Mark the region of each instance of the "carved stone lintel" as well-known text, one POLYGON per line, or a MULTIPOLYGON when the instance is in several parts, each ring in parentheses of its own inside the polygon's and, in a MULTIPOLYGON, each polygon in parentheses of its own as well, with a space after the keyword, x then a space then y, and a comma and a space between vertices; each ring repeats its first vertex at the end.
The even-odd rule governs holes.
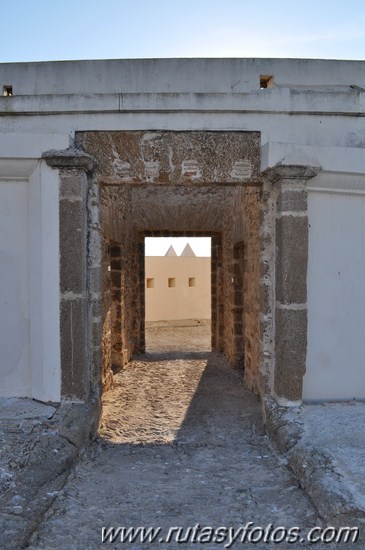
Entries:
POLYGON ((77 169, 89 172, 93 169, 95 162, 94 158, 90 155, 77 149, 70 148, 65 150, 53 150, 47 151, 42 154, 42 158, 46 161, 49 166, 53 168, 66 169, 77 169))
POLYGON ((279 181, 287 179, 295 180, 296 179, 307 180, 312 178, 316 176, 319 172, 321 168, 319 166, 303 165, 290 165, 278 164, 273 167, 266 169, 264 173, 270 182, 274 184, 279 181))

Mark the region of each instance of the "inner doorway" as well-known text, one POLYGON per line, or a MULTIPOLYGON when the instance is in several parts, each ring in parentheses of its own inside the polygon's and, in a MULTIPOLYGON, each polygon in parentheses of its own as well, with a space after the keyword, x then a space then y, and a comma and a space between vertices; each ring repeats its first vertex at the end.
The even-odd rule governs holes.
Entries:
POLYGON ((178 237, 145 237, 145 326, 146 352, 204 352, 211 351, 211 313, 212 309, 211 274, 211 237, 178 237))
MULTIPOLYGON (((76 146, 93 156, 97 162, 92 177, 92 193, 89 202, 91 209, 98 208, 99 220, 93 226, 89 242, 92 251, 95 242, 98 247, 92 259, 89 279, 95 282, 91 315, 93 325, 87 336, 94 346, 91 362, 96 366, 102 361, 101 384, 107 389, 117 371, 123 368, 136 356, 146 352, 145 325, 145 295, 153 291, 154 277, 145 275, 145 237, 211 237, 211 350, 224 354, 230 365, 249 372, 250 388, 260 378, 259 363, 260 329, 258 325, 260 276, 259 264, 260 250, 260 192, 262 181, 260 173, 260 135, 254 132, 152 131, 98 132, 77 132, 76 146), (243 280, 236 268, 241 270, 242 254, 236 259, 234 251, 235 244, 244 242, 243 280)), ((166 282, 170 295, 177 290, 177 278, 172 274, 166 282)), ((190 284, 194 286, 194 276, 189 274, 190 284)), ((88 218, 94 220, 94 209, 88 218)), ((100 383, 95 374, 95 384, 100 383)))

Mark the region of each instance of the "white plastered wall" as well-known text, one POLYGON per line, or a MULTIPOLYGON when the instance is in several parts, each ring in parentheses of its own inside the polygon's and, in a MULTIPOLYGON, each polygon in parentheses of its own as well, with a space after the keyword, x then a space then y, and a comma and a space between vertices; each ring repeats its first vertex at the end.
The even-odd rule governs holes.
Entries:
POLYGON ((358 176, 354 177, 343 175, 337 175, 332 178, 334 185, 327 186, 331 175, 322 174, 309 192, 308 201, 309 225, 308 300, 308 337, 307 370, 304 378, 303 399, 308 401, 313 400, 345 400, 365 398, 365 264, 365 177, 358 176))
POLYGON ((29 184, 27 180, 17 179, 0 179, 0 312, 0 371, 1 375, 0 396, 6 396, 10 395, 19 396, 31 395, 30 344, 30 304, 29 281, 29 217, 28 213, 29 195, 29 184))
POLYGON ((60 401, 61 383, 60 344, 60 306, 59 283, 59 179, 58 172, 48 167, 45 162, 41 162, 30 178, 30 244, 31 251, 30 262, 31 314, 31 369, 32 391, 31 396, 43 401, 60 401))
POLYGON ((0 374, 1 378, 0 396, 33 397, 43 401, 60 401, 60 354, 59 331, 59 250, 58 217, 58 174, 38 160, 10 158, 2 161, 0 173, 0 330, 0 374))

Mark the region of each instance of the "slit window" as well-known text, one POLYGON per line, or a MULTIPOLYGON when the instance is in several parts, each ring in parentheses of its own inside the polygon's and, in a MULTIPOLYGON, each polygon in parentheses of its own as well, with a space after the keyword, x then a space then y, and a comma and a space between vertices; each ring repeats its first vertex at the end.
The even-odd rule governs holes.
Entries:
POLYGON ((195 277, 189 277, 188 282, 188 286, 191 287, 195 287, 195 277))
POLYGON ((271 88, 273 85, 273 77, 270 75, 260 75, 260 89, 262 89, 271 88))
POLYGON ((4 85, 3 88, 3 96, 8 97, 12 96, 13 94, 13 89, 11 85, 4 85))
POLYGON ((154 278, 147 278, 146 281, 146 287, 149 288, 154 288, 154 278))
POLYGON ((176 279, 174 278, 168 278, 168 287, 170 288, 174 288, 176 285, 176 279))

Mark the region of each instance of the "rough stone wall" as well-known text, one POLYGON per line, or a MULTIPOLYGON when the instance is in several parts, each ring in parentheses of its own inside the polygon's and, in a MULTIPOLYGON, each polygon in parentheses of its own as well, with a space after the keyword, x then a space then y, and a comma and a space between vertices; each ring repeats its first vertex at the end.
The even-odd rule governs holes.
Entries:
POLYGON ((110 248, 111 242, 112 230, 110 206, 111 199, 109 189, 101 188, 101 214, 102 236, 102 385, 104 389, 109 389, 112 384, 113 375, 112 370, 112 303, 111 272, 111 252, 110 248))
POLYGON ((189 232, 199 232, 203 235, 214 232, 220 232, 224 230, 224 220, 230 204, 231 190, 223 187, 203 186, 194 188, 182 186, 170 188, 149 186, 147 187, 135 187, 132 191, 131 221, 135 231, 148 230, 180 233, 189 232))
POLYGON ((260 307, 259 266, 260 244, 259 232, 260 222, 260 187, 246 186, 233 189, 231 199, 230 215, 225 220, 226 235, 229 235, 229 240, 223 248, 225 256, 226 279, 225 286, 225 304, 230 305, 225 315, 225 352, 232 365, 239 369, 244 369, 245 382, 255 393, 260 393, 260 377, 259 372, 260 328, 259 317, 260 307), (231 250, 233 246, 233 257, 231 250))
POLYGON ((110 255, 109 240, 103 236, 103 248, 102 271, 102 286, 103 290, 102 297, 102 308, 103 312, 102 319, 102 387, 106 390, 111 387, 113 378, 112 367, 112 343, 111 339, 112 333, 112 318, 111 285, 109 268, 110 264, 110 255))
POLYGON ((105 186, 101 185, 101 220, 103 239, 103 257, 102 261, 103 283, 103 319, 102 323, 103 361, 103 384, 105 388, 110 387, 112 380, 112 373, 117 371, 128 363, 136 348, 136 342, 135 329, 137 312, 135 290, 135 268, 137 252, 130 221, 127 215, 131 206, 131 191, 127 186, 122 187, 105 186))
POLYGON ((223 320, 223 338, 222 347, 225 355, 232 366, 236 366, 235 340, 234 311, 234 288, 232 280, 234 272, 233 255, 232 228, 231 230, 223 232, 222 239, 222 263, 220 268, 221 272, 220 285, 220 296, 219 305, 221 317, 223 320))
POLYGON ((224 277, 223 254, 223 235, 221 233, 212 237, 212 262, 211 266, 212 298, 212 349, 221 352, 225 351, 224 331, 226 315, 226 311, 224 297, 224 277))
POLYGON ((243 300, 244 306, 244 349, 245 381, 248 387, 257 393, 262 393, 261 382, 259 374, 260 348, 260 266, 259 262, 260 252, 260 240, 259 236, 260 220, 260 191, 256 188, 245 188, 244 212, 244 216, 246 227, 246 234, 244 250, 244 267, 243 282, 244 296, 243 300))
POLYGON ((84 150, 97 159, 97 173, 101 176, 104 183, 137 185, 146 184, 189 186, 209 185, 213 184, 236 185, 242 183, 261 181, 260 168, 260 132, 185 131, 132 131, 118 132, 98 131, 96 132, 77 132, 75 139, 76 146, 84 150))
POLYGON ((229 213, 225 218, 225 239, 223 244, 224 268, 224 302, 226 306, 224 342, 225 342, 225 353, 231 364, 237 368, 243 370, 244 364, 243 358, 244 348, 244 318, 243 289, 243 274, 237 258, 237 243, 241 243, 245 239, 246 231, 246 222, 244 215, 245 188, 239 187, 231 189, 229 200, 230 202, 228 211, 229 213))
POLYGON ((276 254, 275 245, 276 236, 275 231, 276 204, 277 198, 277 191, 269 181, 264 181, 261 197, 260 206, 260 319, 260 368, 259 375, 260 385, 260 393, 268 395, 273 391, 273 374, 275 366, 275 258, 276 254))

